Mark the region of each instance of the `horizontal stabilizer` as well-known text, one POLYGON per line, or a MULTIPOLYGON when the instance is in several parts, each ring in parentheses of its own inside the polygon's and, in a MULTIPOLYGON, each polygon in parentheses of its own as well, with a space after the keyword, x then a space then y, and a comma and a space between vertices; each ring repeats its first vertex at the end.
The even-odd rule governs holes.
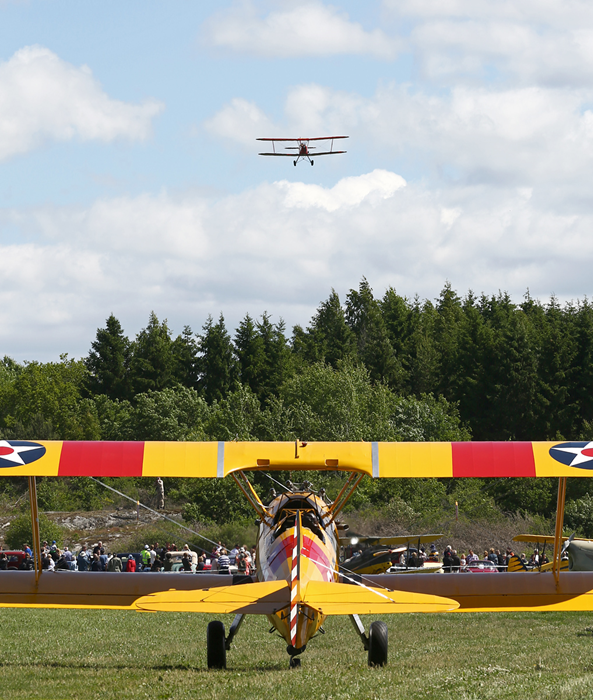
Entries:
POLYGON ((190 612, 222 614, 226 613, 271 614, 288 606, 290 599, 290 591, 289 584, 285 581, 270 581, 231 586, 186 591, 182 590, 173 590, 159 592, 139 598, 135 604, 139 610, 149 611, 190 612))
MULTIPOLYGON (((290 602, 290 587, 287 581, 272 581, 191 591, 169 590, 145 596, 137 600, 135 604, 138 609, 148 611, 218 613, 272 614, 287 607, 290 602)), ((370 588, 355 585, 313 581, 308 583, 299 603, 313 608, 325 615, 427 612, 445 612, 455 610, 459 605, 456 601, 438 596, 370 588)))
POLYGON ((398 591, 392 591, 349 584, 311 581, 307 586, 303 598, 303 603, 319 611, 325 615, 377 614, 435 612, 446 612, 456 610, 460 605, 454 600, 438 596, 398 591))

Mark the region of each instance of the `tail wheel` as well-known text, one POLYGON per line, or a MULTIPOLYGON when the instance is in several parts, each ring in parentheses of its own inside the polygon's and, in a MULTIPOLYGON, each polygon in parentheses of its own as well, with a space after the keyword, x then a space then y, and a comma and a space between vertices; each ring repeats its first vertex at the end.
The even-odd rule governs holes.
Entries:
POLYGON ((369 631, 368 662, 368 666, 385 666, 387 662, 388 650, 388 629, 386 624, 381 621, 376 621, 371 624, 369 631))
POLYGON ((208 624, 207 631, 207 664, 209 669, 226 669, 226 664, 225 630, 224 625, 221 621, 213 621, 208 624))
POLYGON ((289 667, 292 668, 300 668, 301 666, 301 659, 297 657, 291 657, 289 661, 289 667))

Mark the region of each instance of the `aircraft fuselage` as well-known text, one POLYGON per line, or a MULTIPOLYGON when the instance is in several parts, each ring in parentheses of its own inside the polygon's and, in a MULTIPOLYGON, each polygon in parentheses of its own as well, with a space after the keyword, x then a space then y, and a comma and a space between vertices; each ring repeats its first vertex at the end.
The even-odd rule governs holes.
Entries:
POLYGON ((272 517, 272 526, 266 523, 260 525, 257 547, 257 577, 259 581, 285 580, 291 583, 291 603, 289 608, 268 616, 271 623, 286 641, 290 653, 300 653, 312 637, 316 635, 326 616, 300 601, 309 581, 337 582, 339 577, 338 568, 338 533, 325 501, 311 492, 286 493, 274 499, 267 508, 272 517))

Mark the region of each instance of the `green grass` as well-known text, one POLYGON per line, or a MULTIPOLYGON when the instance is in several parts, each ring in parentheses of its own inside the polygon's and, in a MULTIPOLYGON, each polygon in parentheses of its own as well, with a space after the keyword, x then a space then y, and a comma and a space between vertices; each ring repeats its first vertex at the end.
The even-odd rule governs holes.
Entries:
MULTIPOLYGON (((269 633, 265 617, 247 617, 228 656, 227 671, 206 671, 205 635, 210 616, 175 613, 146 614, 112 611, 0 610, 2 633, 0 637, 0 697, 15 700, 19 698, 148 698, 160 699, 207 698, 241 700, 245 698, 328 700, 386 698, 503 698, 538 699, 590 698, 593 694, 593 615, 576 613, 396 615, 386 617, 390 635, 389 665, 382 669, 368 669, 366 655, 347 618, 329 618, 326 623, 326 634, 311 641, 302 658, 302 669, 289 670, 284 641, 269 633)), ((228 628, 233 616, 221 616, 228 628)))

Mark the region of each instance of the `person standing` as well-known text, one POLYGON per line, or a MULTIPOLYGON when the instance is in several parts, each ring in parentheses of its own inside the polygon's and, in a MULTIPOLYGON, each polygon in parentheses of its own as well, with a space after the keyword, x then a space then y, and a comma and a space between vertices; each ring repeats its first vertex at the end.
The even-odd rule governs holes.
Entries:
POLYGON ((164 485, 163 481, 161 477, 157 477, 156 483, 158 502, 158 506, 157 504, 158 509, 165 509, 165 498, 164 485))
POLYGON ((86 545, 83 545, 77 557, 77 565, 79 571, 88 571, 88 556, 87 552, 86 545))
POLYGON ((126 563, 126 572, 135 572, 136 570, 136 562, 132 554, 130 554, 126 563))
POLYGON ((107 572, 122 572, 122 563, 120 558, 114 553, 109 560, 107 566, 107 572))

